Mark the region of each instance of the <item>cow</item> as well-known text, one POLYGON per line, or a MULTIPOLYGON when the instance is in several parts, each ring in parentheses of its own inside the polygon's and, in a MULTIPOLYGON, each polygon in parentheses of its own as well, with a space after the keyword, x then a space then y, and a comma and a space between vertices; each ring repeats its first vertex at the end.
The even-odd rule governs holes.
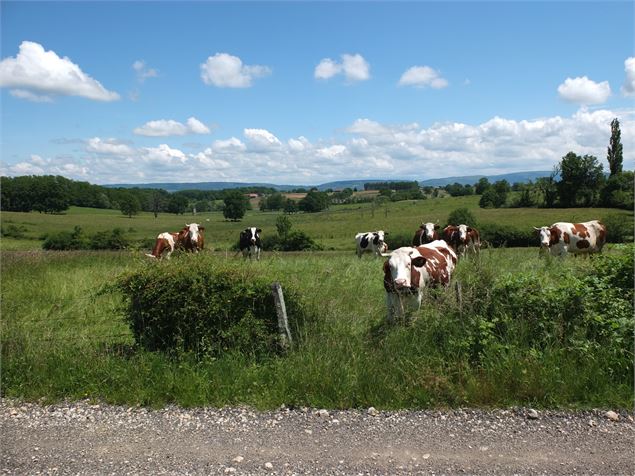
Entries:
POLYGON ((419 246, 440 239, 440 237, 437 231, 440 228, 438 224, 429 222, 427 223, 422 223, 417 231, 416 231, 412 241, 412 246, 419 246))
POLYGON ((240 233, 239 248, 243 255, 243 257, 253 259, 259 260, 262 246, 260 235, 262 231, 260 228, 250 227, 240 233))
POLYGON ((357 233, 355 237, 356 243, 356 253, 359 258, 361 258, 364 252, 369 252, 374 253, 377 258, 387 251, 388 247, 387 243, 385 241, 385 235, 388 235, 382 229, 374 232, 367 232, 357 233))
POLYGON ((415 247, 402 247, 395 250, 390 254, 390 258, 384 263, 384 287, 387 294, 386 299, 388 312, 387 317, 388 322, 393 323, 396 317, 402 317, 412 310, 418 310, 421 305, 424 287, 434 287, 440 285, 447 286, 457 263, 457 256, 451 247, 443 240, 437 240, 430 243, 415 247))
POLYGON ((442 237, 453 249, 457 255, 463 257, 469 251, 476 253, 479 251, 481 245, 480 240, 480 235, 477 229, 463 224, 457 226, 453 225, 449 225, 444 228, 442 232, 442 237))
POLYGON ((154 246, 150 254, 146 253, 146 256, 157 259, 161 259, 164 253, 167 252, 166 258, 170 260, 170 256, 180 242, 181 238, 179 233, 173 233, 165 232, 158 235, 155 242, 154 246))
POLYGON ((186 224, 184 228, 179 232, 179 236, 186 251, 197 253, 204 248, 204 236, 202 232, 206 229, 195 222, 190 224, 186 224))
POLYGON ((540 246, 541 252, 548 250, 552 256, 565 256, 567 253, 588 255, 601 252, 606 239, 607 230, 604 224, 597 220, 581 223, 557 222, 550 226, 534 227, 538 234, 540 239, 540 246))

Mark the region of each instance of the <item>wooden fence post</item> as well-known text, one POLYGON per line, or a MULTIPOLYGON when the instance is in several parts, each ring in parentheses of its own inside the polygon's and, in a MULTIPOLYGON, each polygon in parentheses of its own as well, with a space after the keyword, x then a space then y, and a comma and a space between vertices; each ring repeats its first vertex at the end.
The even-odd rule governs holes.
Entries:
POLYGON ((292 338, 288 323, 284 298, 281 285, 277 282, 274 282, 271 286, 278 319, 278 327, 281 341, 284 346, 292 344, 292 338))

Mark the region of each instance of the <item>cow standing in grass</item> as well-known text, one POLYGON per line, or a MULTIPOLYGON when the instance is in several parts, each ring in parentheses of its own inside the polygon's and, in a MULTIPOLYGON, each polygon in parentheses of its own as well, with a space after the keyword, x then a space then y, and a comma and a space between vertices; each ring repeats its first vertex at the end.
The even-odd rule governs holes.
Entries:
POLYGON ((606 235, 607 231, 605 225, 597 220, 581 223, 557 222, 548 227, 544 226, 539 228, 533 227, 539 233, 541 252, 548 250, 554 256, 565 256, 567 253, 588 255, 601 252, 606 240, 606 235))
POLYGON ((262 246, 260 234, 262 231, 260 228, 250 227, 240 233, 239 244, 239 248, 242 253, 244 258, 247 258, 259 260, 262 246))
POLYGON ((184 229, 179 234, 184 249, 189 252, 199 253, 204 247, 204 238, 203 231, 206 229, 195 222, 190 224, 186 224, 184 229))
POLYGON ((453 225, 449 225, 443 229, 442 235, 443 239, 450 245, 458 256, 463 257, 468 251, 476 253, 480 250, 480 235, 477 229, 463 224, 457 226, 453 225))
POLYGON ((418 246, 432 242, 436 240, 441 239, 437 231, 440 227, 439 225, 434 223, 429 222, 427 223, 422 223, 417 231, 416 231, 412 241, 412 246, 418 246))
POLYGON ((374 253, 378 258, 380 255, 388 250, 388 246, 385 240, 386 233, 382 230, 373 232, 357 233, 355 237, 356 243, 356 252, 358 257, 361 258, 364 252, 369 252, 374 253))
POLYGON ((161 259, 165 253, 168 260, 172 253, 181 243, 181 233, 173 233, 165 232, 158 235, 152 250, 150 254, 146 253, 146 256, 157 259, 161 259))
POLYGON ((387 295, 388 321, 393 323, 396 317, 403 317, 410 311, 420 309, 424 288, 440 285, 448 286, 457 262, 457 257, 455 253, 444 240, 438 240, 431 243, 415 247, 404 247, 394 250, 390 255, 389 260, 384 263, 384 285, 387 295))

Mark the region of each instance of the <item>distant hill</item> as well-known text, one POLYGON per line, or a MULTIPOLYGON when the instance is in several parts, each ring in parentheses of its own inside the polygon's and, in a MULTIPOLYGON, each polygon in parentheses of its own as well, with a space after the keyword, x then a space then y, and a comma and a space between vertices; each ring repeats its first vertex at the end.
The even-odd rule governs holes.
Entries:
MULTIPOLYGON (((259 187, 267 187, 276 189, 280 191, 288 191, 293 189, 302 188, 308 189, 315 186, 318 190, 356 188, 361 191, 366 183, 400 181, 400 179, 367 179, 365 180, 346 180, 329 182, 317 185, 285 185, 266 183, 240 182, 213 182, 169 183, 120 184, 104 185, 110 188, 158 188, 173 192, 184 190, 218 190, 236 188, 259 187)), ((491 182, 506 180, 511 184, 518 182, 524 183, 530 181, 534 181, 540 177, 550 176, 551 171, 527 171, 496 175, 481 175, 461 176, 420 180, 419 184, 423 186, 444 186, 449 184, 458 183, 463 185, 476 183, 480 178, 485 177, 491 182)), ((413 179, 403 179, 408 181, 413 179)))

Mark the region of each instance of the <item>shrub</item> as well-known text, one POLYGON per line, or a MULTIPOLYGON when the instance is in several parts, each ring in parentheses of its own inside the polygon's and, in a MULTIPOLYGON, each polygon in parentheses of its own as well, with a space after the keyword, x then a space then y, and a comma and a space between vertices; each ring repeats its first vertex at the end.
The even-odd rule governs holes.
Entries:
MULTIPOLYGON (((137 343, 147 350, 173 352, 193 352, 199 355, 217 355, 223 352, 236 351, 252 358, 259 358, 279 352, 281 348, 278 337, 277 316, 271 290, 272 279, 263 274, 262 268, 240 266, 214 261, 210 257, 194 256, 185 256, 177 262, 152 264, 143 270, 130 273, 120 277, 115 286, 126 297, 125 317, 131 328, 137 343)), ((292 331, 297 337, 297 331, 304 319, 304 311, 298 295, 293 289, 283 285, 284 297, 292 331)))
POLYGON ((602 218, 602 223, 607 227, 607 242, 612 243, 622 243, 628 241, 633 241, 633 223, 632 218, 627 220, 623 215, 611 214, 602 218))
POLYGON ((90 248, 94 250, 119 250, 126 249, 129 245, 129 240, 125 237, 123 229, 116 228, 109 232, 107 231, 98 232, 90 237, 90 248))
POLYGON ((72 250, 89 249, 89 239, 84 234, 80 226, 75 226, 73 232, 68 232, 64 231, 47 235, 42 245, 43 249, 48 250, 72 250))
POLYGON ((477 223, 475 218, 471 212, 466 208, 458 208, 451 212, 447 220, 447 225, 456 225, 465 224, 469 226, 476 227, 477 223))
POLYGON ((490 246, 497 247, 507 246, 508 247, 525 247, 538 246, 538 239, 533 229, 520 229, 508 226, 504 226, 492 223, 483 223, 479 228, 480 236, 482 241, 486 241, 490 246))
POLYGON ((262 240, 262 246, 264 251, 318 251, 323 249, 323 247, 304 232, 297 230, 293 230, 282 236, 278 235, 273 235, 265 236, 262 240))
POLYGON ((10 237, 20 239, 25 237, 24 231, 25 233, 27 230, 27 228, 21 225, 9 224, 6 228, 3 226, 0 232, 3 237, 10 237))

